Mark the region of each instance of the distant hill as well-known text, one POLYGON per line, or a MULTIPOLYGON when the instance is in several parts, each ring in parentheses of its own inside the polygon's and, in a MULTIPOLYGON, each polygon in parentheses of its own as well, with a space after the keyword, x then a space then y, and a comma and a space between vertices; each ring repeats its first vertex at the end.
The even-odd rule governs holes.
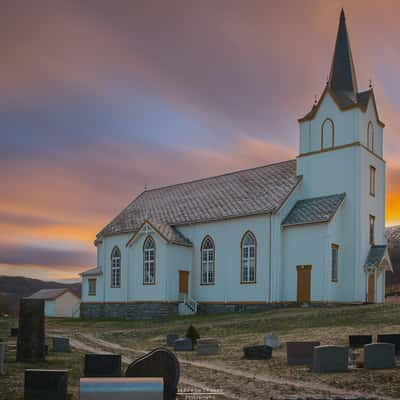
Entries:
POLYGON ((0 276, 0 313, 16 314, 18 311, 19 300, 23 297, 29 296, 41 289, 69 288, 76 294, 80 296, 81 294, 81 284, 79 283, 67 284, 50 281, 45 281, 23 277, 4 276, 0 276))
POLYGON ((389 253, 391 258, 393 269, 393 273, 388 272, 386 275, 386 284, 387 292, 400 292, 400 226, 394 226, 386 229, 386 235, 388 242, 389 249, 389 253))

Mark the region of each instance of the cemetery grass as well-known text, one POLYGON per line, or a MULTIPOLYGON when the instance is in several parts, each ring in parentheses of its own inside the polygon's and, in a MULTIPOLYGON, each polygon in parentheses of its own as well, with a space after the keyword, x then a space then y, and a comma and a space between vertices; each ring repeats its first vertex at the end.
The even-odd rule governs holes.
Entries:
MULTIPOLYGON (((70 353, 53 353, 51 350, 51 342, 47 340, 50 350, 45 361, 37 363, 26 363, 16 362, 16 351, 12 348, 7 348, 5 359, 5 372, 2 376, 0 373, 0 400, 23 400, 24 384, 24 370, 29 368, 36 369, 68 369, 68 389, 69 395, 68 400, 79 400, 79 378, 81 377, 83 369, 83 354, 74 350, 70 353)), ((16 345, 16 338, 9 337, 9 332, 11 327, 17 326, 17 321, 13 319, 8 319, 4 320, 0 319, 0 338, 9 345, 16 345)))

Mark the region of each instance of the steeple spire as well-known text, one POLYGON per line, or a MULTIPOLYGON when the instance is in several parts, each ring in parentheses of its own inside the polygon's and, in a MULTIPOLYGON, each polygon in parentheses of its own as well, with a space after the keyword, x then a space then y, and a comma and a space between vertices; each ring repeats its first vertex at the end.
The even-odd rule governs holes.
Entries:
POLYGON ((342 8, 340 16, 340 19, 336 42, 328 84, 331 89, 338 95, 345 95, 349 97, 353 100, 355 100, 357 95, 358 90, 356 77, 348 34, 346 24, 344 11, 342 8))

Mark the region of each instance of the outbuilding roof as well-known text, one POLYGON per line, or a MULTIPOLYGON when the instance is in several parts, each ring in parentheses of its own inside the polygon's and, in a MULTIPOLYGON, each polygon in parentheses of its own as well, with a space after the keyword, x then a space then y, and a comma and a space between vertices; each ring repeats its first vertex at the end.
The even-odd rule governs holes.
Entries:
POLYGON ((295 225, 329 222, 333 217, 345 198, 345 193, 337 194, 309 199, 299 200, 294 206, 282 223, 282 226, 287 227, 295 225))
POLYGON ((392 271, 392 267, 390 258, 387 249, 387 245, 372 245, 370 248, 367 259, 365 265, 366 268, 377 268, 382 267, 386 269, 384 270, 392 271))
POLYGON ((79 274, 79 275, 84 276, 95 276, 102 275, 102 271, 101 268, 97 267, 94 267, 79 274))
MULTIPOLYGON (((27 298, 32 299, 53 300, 59 297, 65 293, 68 292, 73 293, 67 288, 61 288, 59 289, 42 289, 36 292, 27 298)), ((73 294, 76 296, 74 293, 73 294)))
POLYGON ((106 236, 125 233, 135 234, 145 221, 149 221, 173 241, 187 242, 175 229, 171 230, 174 226, 213 221, 231 218, 276 212, 282 205, 301 180, 296 174, 296 160, 291 160, 278 163, 174 185, 145 191, 141 194, 97 235, 97 241, 106 236))

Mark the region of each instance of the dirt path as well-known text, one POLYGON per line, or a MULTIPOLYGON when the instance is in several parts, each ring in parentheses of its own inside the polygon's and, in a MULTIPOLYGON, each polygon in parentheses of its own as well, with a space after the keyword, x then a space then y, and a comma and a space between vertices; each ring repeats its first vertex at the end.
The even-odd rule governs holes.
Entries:
MULTIPOLYGON (((262 398, 257 395, 248 393, 249 390, 245 383, 251 383, 257 387, 264 386, 263 397, 265 399, 266 391, 272 389, 270 395, 277 397, 291 393, 301 393, 305 396, 305 392, 315 395, 327 395, 331 397, 343 396, 346 397, 362 397, 370 399, 389 400, 394 400, 394 398, 386 396, 376 395, 371 396, 369 393, 365 393, 337 388, 333 386, 315 382, 310 382, 278 378, 274 376, 263 374, 256 374, 228 367, 220 363, 214 363, 202 361, 191 361, 183 359, 178 356, 180 363, 185 366, 185 372, 189 372, 189 376, 182 379, 182 383, 190 385, 200 389, 211 386, 203 384, 197 380, 190 377, 194 371, 194 377, 204 377, 204 370, 211 372, 214 375, 221 375, 223 379, 223 390, 227 396, 226 384, 235 389, 240 389, 241 385, 235 388, 233 381, 239 382, 243 382, 244 391, 238 397, 235 391, 229 394, 229 398, 236 399, 253 399, 262 398)), ((124 354, 128 353, 140 356, 148 351, 123 347, 115 343, 110 342, 87 333, 78 335, 83 338, 84 342, 80 341, 75 338, 71 339, 71 345, 86 351, 118 351, 124 354), (88 346, 87 341, 93 344, 88 346)), ((128 357, 123 356, 124 363, 129 363, 132 361, 128 357)))

